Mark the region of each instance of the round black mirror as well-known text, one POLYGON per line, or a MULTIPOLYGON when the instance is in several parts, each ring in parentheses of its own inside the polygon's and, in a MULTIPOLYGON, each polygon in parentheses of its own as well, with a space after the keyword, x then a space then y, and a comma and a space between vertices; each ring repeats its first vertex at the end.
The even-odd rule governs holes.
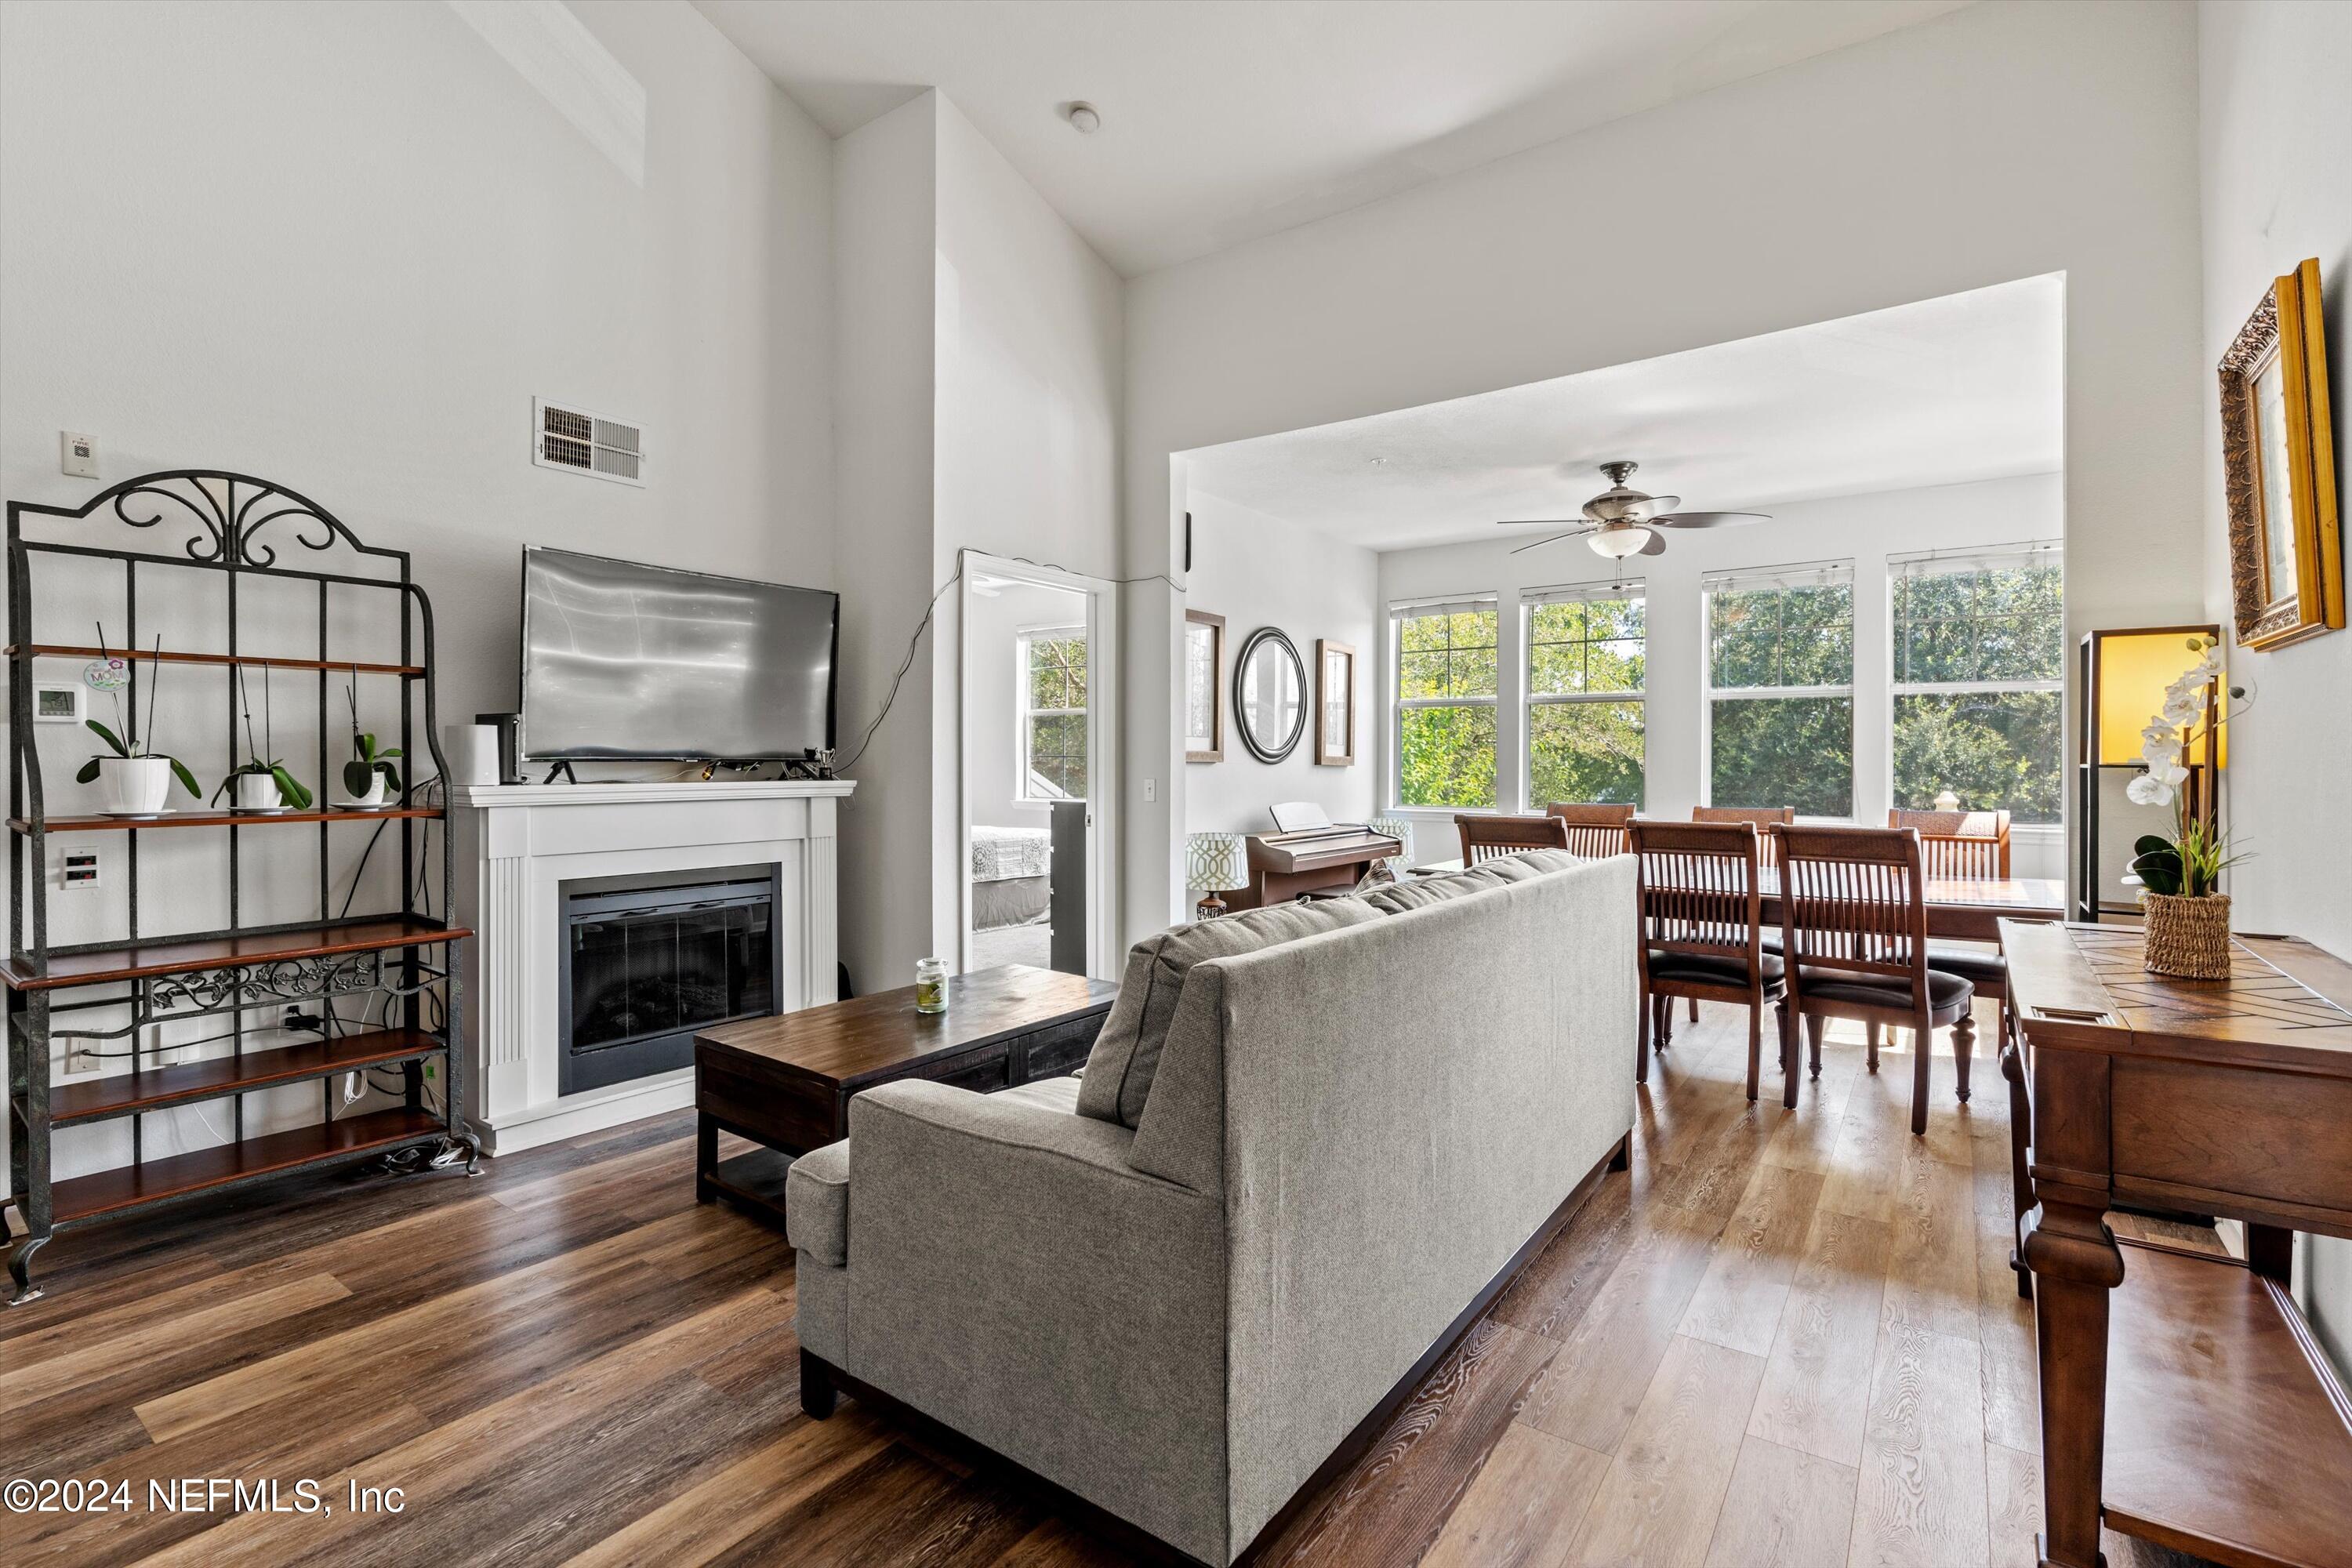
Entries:
POLYGON ((1243 645, 1235 663, 1234 708, 1243 742, 1255 758, 1269 763, 1281 762, 1297 747, 1303 734, 1307 716, 1306 682, 1303 663, 1294 645, 1282 630, 1269 626, 1254 631, 1243 645))

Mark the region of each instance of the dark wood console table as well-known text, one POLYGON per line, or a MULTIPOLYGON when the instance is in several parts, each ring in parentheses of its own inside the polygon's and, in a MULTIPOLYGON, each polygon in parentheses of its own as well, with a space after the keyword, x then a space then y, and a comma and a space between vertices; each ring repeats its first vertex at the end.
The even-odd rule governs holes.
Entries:
POLYGON ((703 1202, 721 1194, 781 1226, 785 1174, 793 1157, 848 1136, 848 1101, 867 1088, 904 1079, 925 1079, 986 1093, 1072 1072, 1084 1065, 1117 991, 1112 984, 1024 965, 1004 965, 950 977, 949 1011, 930 1016, 917 1012, 912 986, 777 1016, 721 1025, 696 1036, 697 1197, 703 1202), (716 1156, 722 1130, 763 1146, 722 1163, 716 1156))
POLYGON ((2352 1237, 2352 966, 2294 938, 2241 936, 2229 981, 2188 982, 2146 973, 2137 926, 2041 924, 2000 921, 2017 1040, 2004 1045, 2004 1069, 2024 1092, 2032 1206, 2021 1220, 2022 1258, 2032 1274, 2039 1340, 2046 1568, 2100 1568, 2100 1525, 2231 1565, 2352 1565, 2352 1404, 2285 1288, 2294 1231, 2352 1237), (2210 1213, 2247 1223, 2249 1263, 2117 1244, 2102 1215, 2119 1202, 2210 1213))

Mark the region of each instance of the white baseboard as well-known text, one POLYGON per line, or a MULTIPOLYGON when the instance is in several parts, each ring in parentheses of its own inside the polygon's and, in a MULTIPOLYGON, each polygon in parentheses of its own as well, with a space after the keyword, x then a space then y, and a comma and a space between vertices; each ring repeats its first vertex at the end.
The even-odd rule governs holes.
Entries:
POLYGON ((694 1068, 688 1067, 601 1090, 561 1098, 499 1115, 495 1121, 469 1117, 469 1125, 482 1137, 484 1153, 498 1157, 690 1107, 694 1100, 694 1068))

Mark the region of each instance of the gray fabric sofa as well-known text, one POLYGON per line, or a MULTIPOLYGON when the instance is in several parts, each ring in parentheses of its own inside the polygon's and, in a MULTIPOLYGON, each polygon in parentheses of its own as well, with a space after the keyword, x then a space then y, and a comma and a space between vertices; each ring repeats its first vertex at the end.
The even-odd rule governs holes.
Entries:
POLYGON ((876 1088, 851 1103, 849 1139, 803 1157, 787 1178, 806 1406, 828 1414, 835 1382, 881 1392, 1194 1559, 1223 1566, 1237 1558, 1301 1487, 1454 1334, 1625 1146, 1633 1119, 1636 998, 1632 860, 1580 860, 1549 850, 1328 911, 1178 930, 1139 946, 1085 1076, 988 1095, 914 1080, 876 1088))

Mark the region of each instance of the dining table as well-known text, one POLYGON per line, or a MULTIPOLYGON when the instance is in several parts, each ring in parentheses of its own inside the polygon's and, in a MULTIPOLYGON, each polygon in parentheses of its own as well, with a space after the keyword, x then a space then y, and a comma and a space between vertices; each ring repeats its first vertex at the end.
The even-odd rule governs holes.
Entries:
MULTIPOLYGON (((2017 877, 1978 879, 1924 878, 1922 888, 1928 936, 1934 939, 1996 942, 2000 920, 2056 921, 2064 919, 2064 887, 2061 879, 2017 877)), ((1779 867, 1759 867, 1759 882, 1762 922, 1769 928, 1780 924, 1779 867)), ((1464 870, 1464 862, 1458 858, 1414 865, 1407 870, 1418 878, 1464 870)))

